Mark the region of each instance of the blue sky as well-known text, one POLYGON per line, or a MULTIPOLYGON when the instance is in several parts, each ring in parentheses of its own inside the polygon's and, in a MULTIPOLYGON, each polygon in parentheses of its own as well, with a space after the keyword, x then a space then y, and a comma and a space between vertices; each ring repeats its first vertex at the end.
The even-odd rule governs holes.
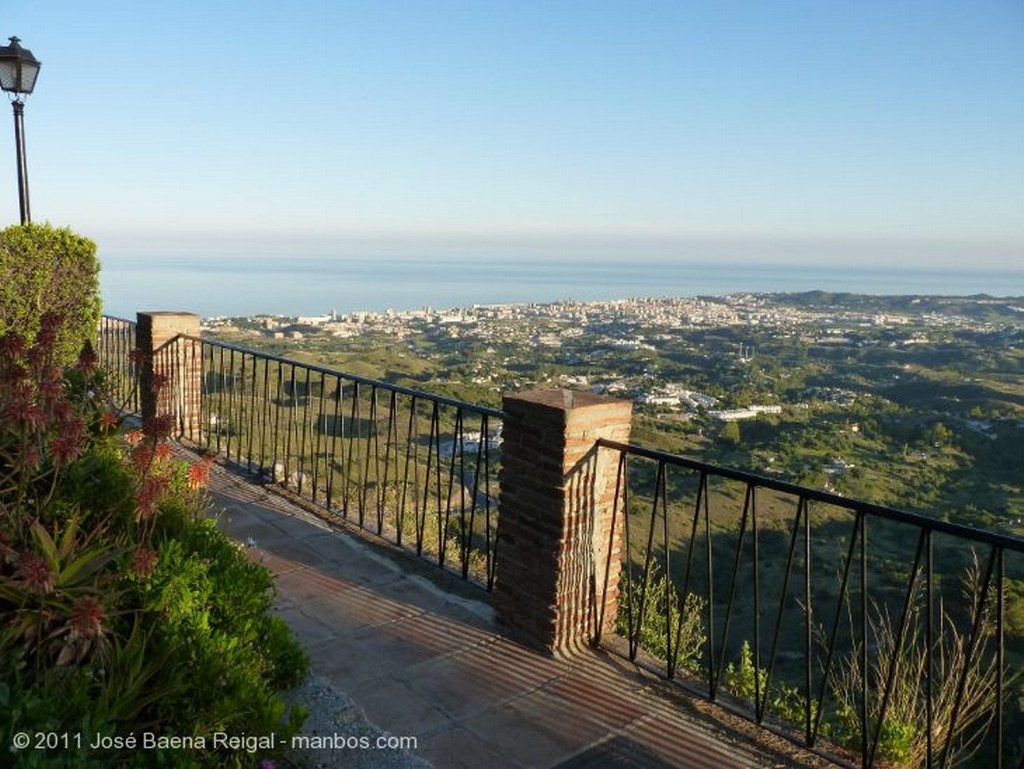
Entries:
MULTIPOLYGON (((184 2, 43 0, 6 5, 0 35, 18 35, 44 65, 25 112, 33 219, 68 226, 94 238, 106 253, 299 250, 307 254, 594 255, 672 258, 827 259, 848 264, 886 261, 1024 267, 1024 4, 1019 0, 668 2, 305 0, 184 2)), ((0 139, 0 225, 18 219, 12 130, 0 139)))

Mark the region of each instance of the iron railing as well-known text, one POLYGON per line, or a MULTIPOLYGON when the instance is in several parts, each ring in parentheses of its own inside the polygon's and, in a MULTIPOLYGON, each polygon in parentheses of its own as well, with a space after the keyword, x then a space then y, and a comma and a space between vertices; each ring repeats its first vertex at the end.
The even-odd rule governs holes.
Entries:
POLYGON ((190 402, 189 409, 172 409, 193 416, 177 425, 182 437, 207 451, 222 456, 267 481, 279 484, 332 515, 353 523, 490 589, 493 583, 496 536, 497 463, 500 452, 501 411, 218 342, 180 335, 155 353, 154 368, 171 398, 190 402), (190 382, 201 382, 200 393, 192 392, 190 382))
POLYGON ((97 338, 96 351, 99 367, 105 372, 107 390, 118 409, 130 413, 137 413, 139 409, 138 386, 138 371, 133 362, 133 353, 136 348, 136 322, 105 315, 100 320, 97 338))
POLYGON ((605 564, 608 570, 620 568, 619 640, 598 637, 598 641, 769 728, 852 765, 950 766, 972 755, 979 766, 1024 766, 1020 697, 1021 639, 1007 647, 1009 580, 1024 578, 1024 540, 922 516, 631 445, 600 440, 600 450, 619 452, 620 470, 614 508, 623 525, 622 561, 605 564))

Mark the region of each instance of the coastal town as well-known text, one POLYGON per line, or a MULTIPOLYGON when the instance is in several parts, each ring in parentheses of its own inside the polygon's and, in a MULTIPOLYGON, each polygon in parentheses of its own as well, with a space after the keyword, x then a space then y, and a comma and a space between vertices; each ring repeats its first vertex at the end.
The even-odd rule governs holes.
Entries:
MULTIPOLYGON (((519 363, 514 356, 498 352, 529 348, 533 354, 557 360, 564 369, 554 384, 631 395, 640 405, 705 412, 726 421, 781 413, 779 404, 740 404, 718 409, 719 397, 657 375, 657 366, 634 367, 636 357, 655 359, 660 352, 701 331, 728 332, 736 344, 713 353, 741 366, 761 362, 784 341, 815 348, 874 347, 905 349, 946 343, 955 335, 991 336, 1012 350, 1024 337, 1024 305, 1001 299, 893 298, 815 306, 805 301, 790 301, 789 295, 739 294, 718 297, 686 298, 639 298, 601 302, 568 301, 542 304, 475 305, 468 308, 370 312, 289 317, 265 315, 243 318, 206 318, 204 332, 234 340, 288 342, 293 350, 322 349, 333 341, 359 338, 405 340, 411 352, 418 349, 413 340, 430 340, 439 348, 464 349, 467 360, 477 358, 472 383, 522 387, 527 381, 502 381, 501 370, 519 363)), ((850 405, 856 393, 839 388, 818 388, 817 397, 850 405)))

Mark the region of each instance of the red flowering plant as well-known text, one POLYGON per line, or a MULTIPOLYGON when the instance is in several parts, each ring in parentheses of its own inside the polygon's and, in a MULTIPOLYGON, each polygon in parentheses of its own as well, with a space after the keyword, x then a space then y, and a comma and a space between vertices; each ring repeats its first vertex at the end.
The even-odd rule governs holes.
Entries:
POLYGON ((29 654, 36 663, 62 666, 80 662, 87 656, 106 652, 107 605, 117 600, 116 571, 112 567, 121 550, 107 537, 103 521, 84 530, 80 526, 80 511, 62 498, 63 486, 72 467, 89 451, 93 427, 99 423, 95 358, 87 347, 72 374, 55 363, 56 346, 62 319, 53 313, 43 315, 38 333, 30 340, 10 329, 0 337, 0 650, 15 647, 29 654))
MULTIPOLYGON (((174 424, 171 416, 158 416, 137 429, 119 435, 122 416, 106 395, 94 352, 87 344, 74 367, 63 369, 54 363, 54 347, 62 319, 53 314, 45 315, 34 340, 10 330, 0 337, 0 654, 18 653, 38 668, 78 666, 95 659, 103 665, 118 636, 116 617, 140 611, 132 585, 149 578, 159 565, 158 545, 152 540, 164 502, 174 494, 191 502, 190 516, 197 517, 204 501, 197 493, 207 482, 210 461, 189 464, 176 461, 169 437, 174 424)), ((156 390, 165 383, 157 377, 152 384, 156 390)), ((136 623, 124 620, 122 630, 136 623)))
POLYGON ((170 447, 164 443, 172 422, 167 418, 157 418, 123 441, 115 435, 122 416, 106 396, 95 353, 87 343, 74 366, 65 369, 54 362, 62 319, 53 313, 44 314, 34 340, 10 329, 0 337, 0 652, 14 647, 27 652, 37 665, 72 665, 106 652, 111 618, 117 614, 124 590, 119 581, 152 572, 157 556, 148 545, 158 507, 171 485, 170 447), (121 451, 128 452, 131 464, 123 462, 121 451))
MULTIPOLYGON (((49 313, 43 316, 39 332, 31 342, 12 330, 0 336, 0 515, 4 524, 0 529, 15 535, 24 534, 24 511, 30 506, 38 513, 52 496, 62 469, 81 456, 87 444, 88 434, 87 422, 94 407, 88 401, 78 402, 71 397, 63 369, 55 363, 55 347, 61 318, 49 313)), ((82 380, 87 392, 93 392, 91 383, 82 380)))
POLYGON ((107 619, 110 613, 121 601, 125 591, 116 587, 120 575, 111 567, 120 555, 119 549, 104 542, 101 531, 82 532, 74 520, 67 522, 56 537, 37 520, 30 525, 30 541, 15 560, 13 572, 0 578, 0 614, 5 628, 0 639, 0 648, 16 649, 28 654, 37 667, 52 665, 58 667, 79 664, 89 656, 105 661, 109 650, 107 619))

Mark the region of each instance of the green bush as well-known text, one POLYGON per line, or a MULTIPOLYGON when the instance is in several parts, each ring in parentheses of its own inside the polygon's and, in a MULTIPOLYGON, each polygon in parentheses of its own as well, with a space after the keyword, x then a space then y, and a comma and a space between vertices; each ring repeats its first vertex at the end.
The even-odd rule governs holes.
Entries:
MULTIPOLYGON (((726 689, 733 695, 756 705, 756 701, 759 696, 765 707, 766 712, 791 726, 803 727, 805 723, 807 703, 806 699, 796 687, 779 682, 772 683, 772 689, 766 699, 766 688, 769 683, 767 669, 755 667, 753 653, 748 642, 744 640, 741 647, 739 662, 730 662, 727 667, 726 689)), ((811 718, 815 719, 817 711, 816 702, 811 702, 811 718)), ((825 724, 825 733, 829 729, 825 724)))
POLYGON ((688 593, 684 602, 672 581, 654 563, 646 574, 646 585, 643 577, 635 577, 632 584, 627 583, 627 573, 624 569, 620 577, 620 603, 616 621, 616 629, 619 634, 629 638, 632 622, 632 640, 649 654, 662 661, 667 661, 669 649, 666 630, 672 635, 674 666, 696 677, 703 673, 701 664, 707 641, 703 620, 706 601, 694 592, 688 593), (672 626, 667 628, 667 609, 671 606, 672 626))
POLYGON ((187 670, 191 685, 172 696, 163 696, 155 706, 156 718, 170 734, 268 734, 278 728, 285 709, 271 686, 295 686, 308 669, 305 654, 268 614, 272 596, 272 582, 266 569, 248 561, 236 546, 206 520, 189 523, 177 538, 168 538, 158 545, 157 569, 147 578, 136 581, 144 612, 156 618, 154 642, 168 662, 162 679, 170 686, 187 670))
POLYGON ((94 339, 101 314, 101 300, 99 292, 99 266, 94 242, 65 228, 56 228, 48 224, 30 224, 0 229, 0 337, 8 330, 14 330, 28 339, 33 339, 39 331, 43 315, 48 312, 64 319, 57 333, 55 360, 64 365, 72 363, 86 342, 94 339))

